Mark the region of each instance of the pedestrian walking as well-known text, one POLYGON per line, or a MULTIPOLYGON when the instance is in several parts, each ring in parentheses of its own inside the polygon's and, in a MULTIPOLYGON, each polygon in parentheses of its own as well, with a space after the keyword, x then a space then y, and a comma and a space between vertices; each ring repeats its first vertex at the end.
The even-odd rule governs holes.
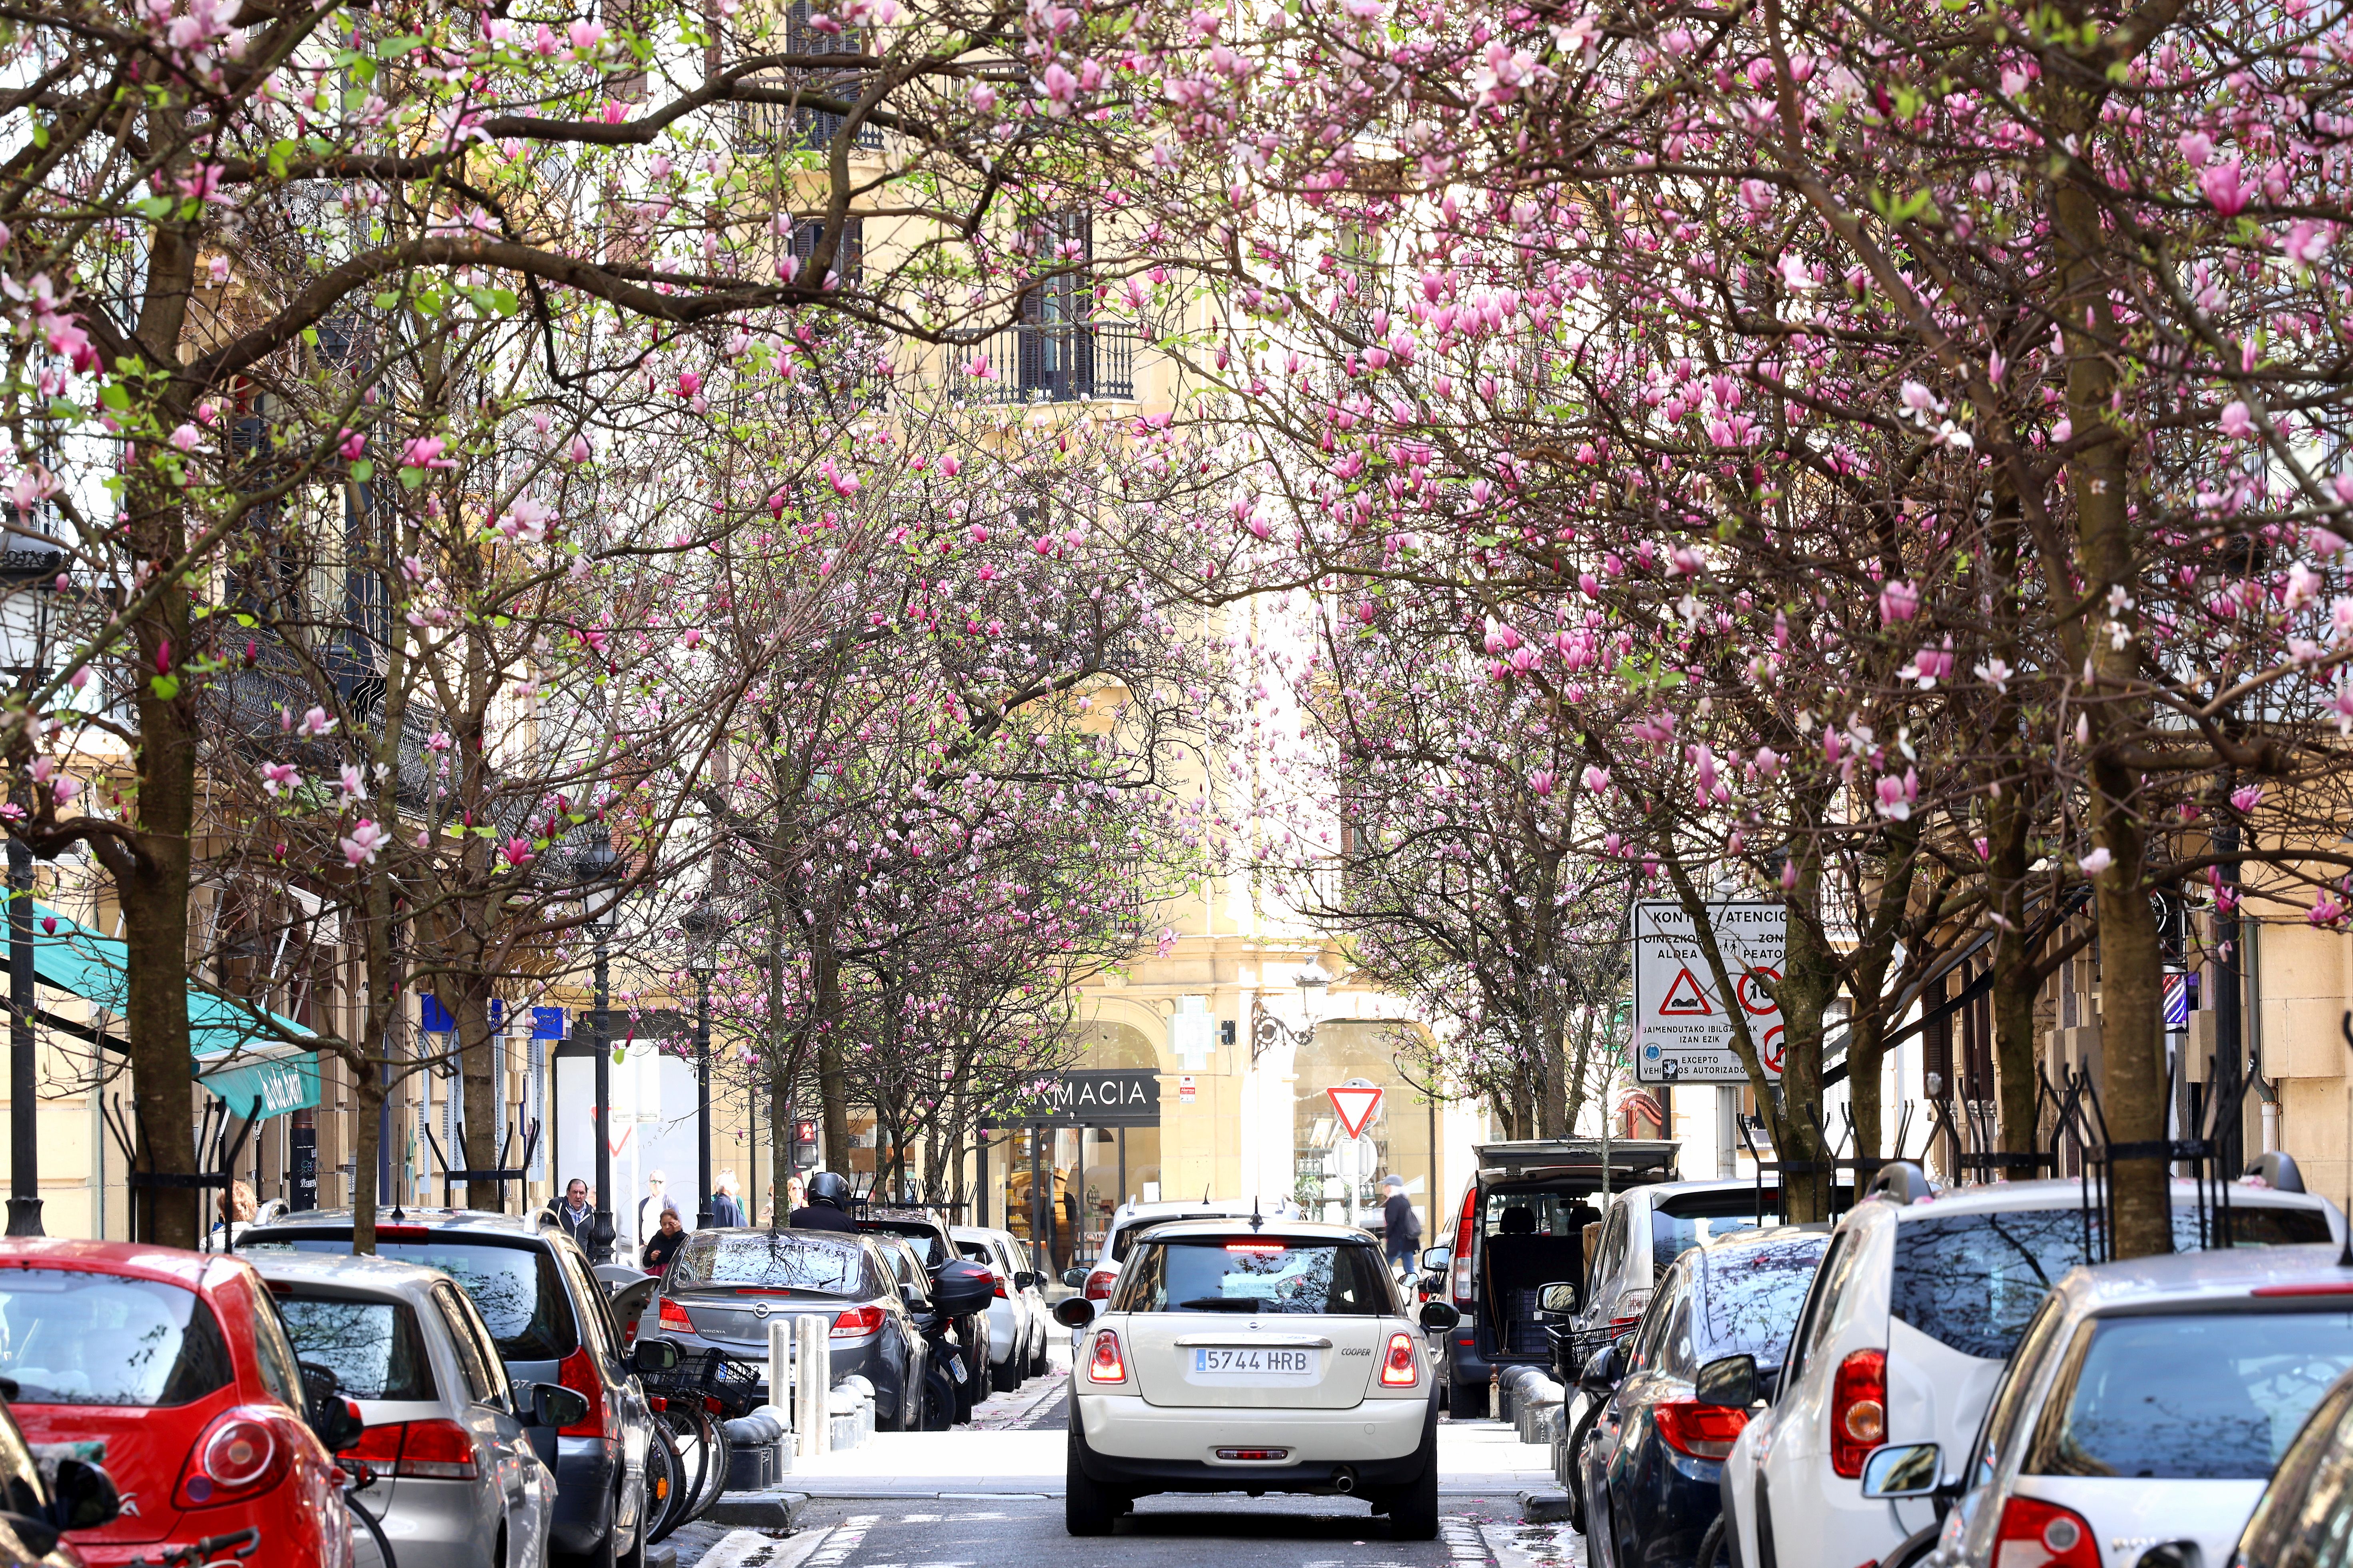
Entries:
POLYGON ((586 1183, 579 1178, 574 1178, 567 1184, 564 1197, 549 1205, 548 1212, 562 1230, 584 1249, 588 1248, 594 1215, 586 1183))
POLYGON ((746 1223, 743 1209, 734 1195, 736 1180, 732 1171, 723 1171, 716 1179, 711 1206, 713 1226, 723 1227, 741 1227, 746 1223))
POLYGON ((1384 1253, 1392 1267, 1409 1276, 1414 1272, 1421 1237, 1420 1222, 1406 1194, 1403 1179, 1392 1173, 1383 1182, 1388 1194, 1383 1209, 1384 1253))

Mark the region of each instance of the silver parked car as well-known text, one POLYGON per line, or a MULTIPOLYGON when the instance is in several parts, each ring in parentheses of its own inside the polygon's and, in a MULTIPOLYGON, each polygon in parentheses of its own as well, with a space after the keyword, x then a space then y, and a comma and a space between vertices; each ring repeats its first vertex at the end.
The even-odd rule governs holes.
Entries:
MULTIPOLYGON (((439 1269, 385 1259, 262 1250, 247 1255, 268 1283, 300 1360, 333 1369, 343 1394, 356 1403, 367 1427, 350 1453, 375 1470, 375 1483, 355 1497, 379 1523, 402 1568, 536 1568, 546 1560, 556 1488, 554 1479, 533 1448, 527 1426, 543 1402, 585 1406, 584 1396, 565 1389, 511 1383, 489 1330, 469 1297, 439 1269)), ((566 1426, 578 1410, 547 1411, 545 1425, 566 1426)))
POLYGON ((1001 1230, 960 1226, 950 1234, 965 1258, 989 1269, 995 1277, 995 1291, 988 1311, 992 1362, 991 1383, 997 1392, 1018 1389, 1026 1378, 1042 1370, 1050 1321, 1034 1275, 1017 1238, 1001 1230))

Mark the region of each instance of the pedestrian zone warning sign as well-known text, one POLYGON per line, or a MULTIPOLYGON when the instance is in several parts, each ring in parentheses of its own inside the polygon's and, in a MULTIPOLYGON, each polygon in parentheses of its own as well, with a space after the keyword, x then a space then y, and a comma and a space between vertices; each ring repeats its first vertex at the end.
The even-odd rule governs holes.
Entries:
POLYGON ((1768 986, 1780 977, 1786 952, 1786 911, 1778 902, 1726 900, 1703 906, 1725 965, 1735 977, 1734 996, 1722 997, 1693 921, 1678 901, 1638 901, 1634 907, 1634 1014, 1632 1049, 1638 1083, 1741 1083, 1746 1076, 1733 1047, 1735 1013, 1745 1018, 1768 1075, 1779 1076, 1784 1030, 1768 986))

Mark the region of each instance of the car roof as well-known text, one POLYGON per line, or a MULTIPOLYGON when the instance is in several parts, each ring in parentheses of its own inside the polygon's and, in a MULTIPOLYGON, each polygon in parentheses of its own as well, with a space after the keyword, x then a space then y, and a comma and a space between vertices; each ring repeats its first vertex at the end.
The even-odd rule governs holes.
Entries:
POLYGON ((409 1300, 420 1299, 437 1282, 448 1278, 442 1270, 413 1262, 367 1256, 343 1256, 269 1249, 250 1255, 248 1259, 267 1280, 314 1282, 327 1286, 397 1295, 409 1300))
POLYGON ((1229 1215, 1246 1216, 1259 1209, 1258 1200, 1227 1199, 1206 1199, 1194 1201, 1176 1200, 1123 1204, 1114 1212, 1113 1227, 1152 1222, 1174 1216, 1216 1217, 1229 1215))
MULTIPOLYGON (((1360 1227, 1325 1222, 1269 1218, 1248 1227, 1248 1235, 1269 1240, 1347 1241, 1371 1246, 1372 1238, 1360 1227)), ((1245 1229, 1229 1218, 1199 1217, 1167 1220, 1152 1226, 1152 1239, 1158 1240, 1193 1237, 1234 1237, 1245 1229)))
MULTIPOLYGON (((1926 1217, 1938 1214, 2078 1208, 2085 1201, 2086 1183, 2077 1178, 2044 1178, 2033 1180, 1993 1183, 1938 1191, 1932 1198, 1901 1205, 1885 1199, 1871 1199, 1894 1208, 1899 1220, 1926 1217)), ((2304 1208, 2327 1212, 2334 1208, 2324 1196, 2310 1193, 2295 1193, 2233 1181, 2230 1184, 2229 1201, 2233 1206, 2304 1208)), ((2173 1178, 2170 1184, 2177 1210, 2196 1205, 2197 1184, 2186 1178, 2173 1178)), ((2105 1190, 2102 1182, 2095 1178, 2089 1183, 2088 1192, 2096 1195, 2105 1190)))
POLYGON ((237 1253, 203 1253, 141 1243, 89 1240, 66 1237, 0 1237, 0 1263, 36 1267, 46 1265, 72 1268, 170 1282, 198 1289, 217 1282, 222 1276, 213 1271, 234 1272, 237 1253))
MULTIPOLYGON (((2063 1277, 2053 1290, 2068 1310, 2079 1315, 2126 1305, 2137 1311, 2171 1302, 2243 1300, 2259 1289, 2318 1286, 2315 1299, 2353 1297, 2353 1268, 2342 1266, 2340 1249, 2335 1243, 2313 1243, 2177 1253, 2077 1267, 2063 1277)), ((2284 1295, 2283 1303, 2296 1298, 2284 1295)))
POLYGON ((689 1233, 690 1241, 696 1237, 748 1235, 774 1237, 797 1242, 861 1248, 865 1242, 894 1233, 880 1232, 848 1233, 831 1230, 783 1226, 718 1227, 714 1226, 689 1233))
MULTIPOLYGON (((545 1229, 536 1215, 516 1215, 445 1207, 405 1207, 396 1210, 378 1210, 375 1219, 376 1226, 421 1226, 439 1230, 500 1233, 528 1239, 540 1237, 545 1229)), ((296 1229, 346 1229, 354 1227, 354 1213, 349 1208, 295 1211, 263 1224, 256 1224, 247 1235, 296 1229)))

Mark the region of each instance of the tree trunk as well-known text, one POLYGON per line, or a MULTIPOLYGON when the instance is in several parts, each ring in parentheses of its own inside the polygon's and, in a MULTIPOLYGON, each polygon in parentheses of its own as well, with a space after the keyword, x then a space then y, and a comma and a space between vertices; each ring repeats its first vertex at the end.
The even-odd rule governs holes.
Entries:
MULTIPOLYGON (((187 1176, 197 1170, 193 1127, 195 1086, 188 1014, 188 916, 197 742, 187 690, 164 698, 145 674, 169 662, 175 669, 187 648, 189 596, 177 585, 165 590, 139 626, 140 676, 134 699, 140 727, 135 818, 140 837, 135 853, 105 857, 114 872, 126 942, 127 995, 125 1019, 143 1166, 158 1174, 187 1176)), ((207 1227, 197 1189, 181 1184, 147 1188, 147 1210, 138 1233, 142 1242, 192 1248, 207 1227)))
MULTIPOLYGON (((490 983, 480 972, 466 972, 440 982, 452 991, 452 1014, 457 1029, 462 1095, 462 1123, 458 1148, 452 1151, 465 1169, 482 1170, 499 1167, 501 1128, 496 1092, 494 1040, 490 1017, 490 983)), ((468 1183, 467 1205, 473 1208, 503 1211, 503 1183, 468 1183)))
POLYGON ((356 1130, 353 1141, 353 1253, 359 1256, 373 1255, 376 1249, 376 1213, 381 1198, 377 1184, 377 1170, 381 1153, 382 1109, 388 1096, 379 1070, 371 1063, 353 1068, 353 1094, 356 1110, 356 1130))
POLYGON ((2035 1012, 2038 987, 2037 944, 2031 945, 2026 929, 2027 803, 2015 789, 1991 802, 1989 865, 1998 923, 1993 942, 1990 1010, 2001 1147, 2009 1154, 2031 1153, 2039 1146, 2037 1049, 2035 1012))

